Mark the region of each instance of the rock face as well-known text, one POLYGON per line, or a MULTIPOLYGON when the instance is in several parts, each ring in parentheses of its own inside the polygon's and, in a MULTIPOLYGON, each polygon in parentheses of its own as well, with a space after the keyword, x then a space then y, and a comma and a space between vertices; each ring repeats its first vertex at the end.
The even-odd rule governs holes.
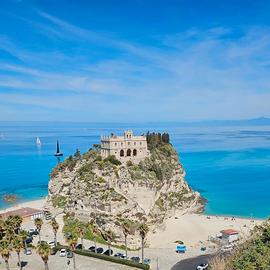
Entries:
MULTIPOLYGON (((61 163, 52 171, 49 186, 49 193, 47 207, 56 210, 62 209, 66 212, 74 212, 76 217, 82 221, 87 222, 94 215, 97 219, 97 224, 101 230, 106 230, 109 228, 113 230, 120 242, 123 238, 120 224, 126 219, 135 226, 143 221, 147 222, 152 228, 161 224, 164 220, 172 215, 176 209, 182 209, 202 207, 201 198, 197 192, 193 192, 184 179, 185 173, 182 166, 179 162, 177 153, 171 144, 167 143, 158 145, 152 149, 149 157, 137 164, 130 162, 121 164, 113 155, 103 160, 99 153, 99 147, 90 150, 81 156, 78 152, 61 163)), ((130 237, 129 242, 134 246, 139 245, 139 237, 135 233, 133 237, 130 237)))

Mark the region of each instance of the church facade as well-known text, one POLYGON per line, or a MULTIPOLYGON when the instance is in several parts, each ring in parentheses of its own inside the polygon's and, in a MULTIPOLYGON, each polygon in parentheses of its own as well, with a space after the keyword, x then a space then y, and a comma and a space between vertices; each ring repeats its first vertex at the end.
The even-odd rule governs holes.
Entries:
POLYGON ((132 130, 129 130, 124 132, 123 136, 119 136, 112 134, 109 136, 101 136, 101 154, 104 159, 110 155, 113 155, 121 161, 126 161, 130 160, 135 162, 139 162, 139 161, 144 159, 148 154, 147 143, 146 136, 134 136, 132 130))

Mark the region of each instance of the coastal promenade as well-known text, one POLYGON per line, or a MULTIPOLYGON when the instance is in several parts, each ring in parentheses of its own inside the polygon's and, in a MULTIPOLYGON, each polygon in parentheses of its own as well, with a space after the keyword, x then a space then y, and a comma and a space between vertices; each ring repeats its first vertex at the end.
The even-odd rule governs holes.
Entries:
MULTIPOLYGON (((237 229, 240 233, 241 237, 246 238, 251 230, 256 224, 260 224, 262 220, 255 220, 240 218, 233 219, 228 217, 214 216, 207 216, 200 214, 176 212, 174 216, 170 218, 159 228, 148 234, 147 238, 148 242, 148 246, 145 250, 145 257, 151 258, 151 269, 169 269, 181 266, 179 262, 183 260, 200 256, 210 254, 216 251, 215 246, 212 242, 208 241, 209 237, 218 235, 222 229, 237 229), (176 254, 175 249, 177 240, 183 241, 187 246, 187 252, 184 254, 176 254), (206 251, 202 252, 199 248, 206 247, 206 251)), ((106 269, 119 270, 132 268, 111 263, 91 258, 76 255, 78 264, 80 270, 88 269, 90 263, 91 269, 102 270, 106 267, 106 269)), ((57 254, 49 257, 49 263, 50 269, 69 269, 67 265, 67 259, 61 257, 57 254)), ((33 250, 33 254, 29 256, 23 255, 23 260, 29 262, 24 269, 28 270, 33 269, 38 270, 34 266, 40 266, 42 270, 43 264, 41 259, 33 250)), ((45 198, 40 200, 27 202, 4 210, 4 212, 22 207, 31 207, 41 209, 45 202, 45 198)), ((48 241, 52 241, 54 237, 49 221, 45 221, 41 233, 42 240, 48 241)), ((62 215, 58 215, 56 219, 60 226, 58 231, 57 238, 60 243, 66 243, 62 233, 63 222, 62 215)), ((16 269, 16 254, 12 253, 11 260, 11 269, 16 269)), ((34 227, 33 221, 23 224, 23 229, 29 229, 34 227)), ((129 256, 141 256, 141 251, 129 252, 129 256)), ((84 240, 85 247, 88 248, 94 244, 92 241, 84 240)), ((113 248, 114 252, 122 252, 124 251, 113 248)), ((108 248, 104 245, 98 244, 99 247, 108 248)), ((2 261, 0 269, 5 269, 2 261)), ((34 245, 38 240, 38 236, 34 240, 34 245)))

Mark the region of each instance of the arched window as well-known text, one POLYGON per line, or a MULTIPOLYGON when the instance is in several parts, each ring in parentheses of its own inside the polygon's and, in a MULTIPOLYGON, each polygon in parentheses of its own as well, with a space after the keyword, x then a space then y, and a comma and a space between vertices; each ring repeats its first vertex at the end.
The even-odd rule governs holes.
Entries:
POLYGON ((124 150, 122 150, 124 149, 120 150, 120 157, 124 157, 124 150))
POLYGON ((135 148, 133 151, 133 156, 137 156, 137 150, 135 148))
POLYGON ((129 148, 127 151, 127 156, 129 156, 130 158, 131 154, 131 150, 129 148))

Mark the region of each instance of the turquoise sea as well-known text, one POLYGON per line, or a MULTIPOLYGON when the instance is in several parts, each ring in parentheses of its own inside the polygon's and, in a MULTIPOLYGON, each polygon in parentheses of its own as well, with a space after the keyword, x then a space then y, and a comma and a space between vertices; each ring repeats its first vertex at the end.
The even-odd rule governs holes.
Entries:
POLYGON ((0 208, 8 206, 3 200, 3 195, 9 193, 16 194, 21 201, 36 199, 47 195, 47 186, 51 169, 56 165, 57 161, 54 156, 56 140, 60 140, 61 148, 66 157, 73 153, 78 148, 83 152, 90 148, 93 143, 99 143, 99 136, 113 133, 121 133, 127 129, 133 129, 137 135, 149 131, 170 132, 172 142, 178 152, 187 174, 186 178, 189 184, 203 195, 208 201, 206 208, 206 213, 211 214, 240 216, 264 218, 270 216, 270 125, 255 126, 220 125, 168 123, 144 123, 140 124, 106 123, 82 123, 22 122, 0 122, 0 208), (41 138, 42 147, 37 147, 35 143, 36 137, 41 138))

